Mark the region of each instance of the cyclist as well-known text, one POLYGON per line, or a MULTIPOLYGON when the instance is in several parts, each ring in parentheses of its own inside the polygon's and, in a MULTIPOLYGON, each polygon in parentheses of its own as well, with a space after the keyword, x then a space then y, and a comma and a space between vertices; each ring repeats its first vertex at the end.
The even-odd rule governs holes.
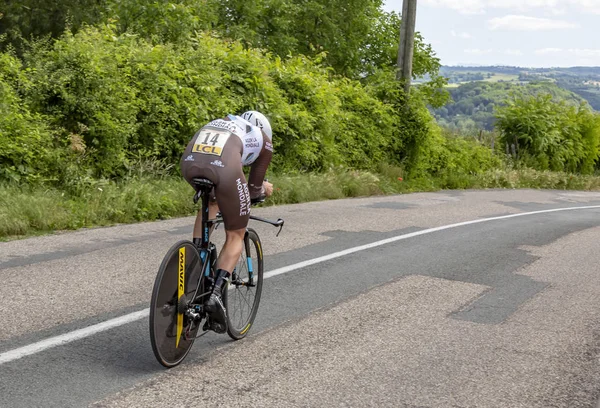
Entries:
MULTIPOLYGON (((209 216, 212 220, 219 210, 223 217, 226 234, 226 239, 218 258, 216 279, 213 291, 205 306, 213 322, 212 329, 219 333, 224 333, 227 329, 226 311, 222 301, 222 291, 239 259, 243 248, 243 241, 250 214, 250 205, 262 201, 273 193, 273 185, 264 180, 273 152, 271 124, 262 113, 255 111, 247 111, 240 116, 230 115, 222 119, 213 120, 198 131, 187 146, 181 160, 181 169, 184 179, 193 186, 192 178, 206 178, 215 184, 214 193, 209 201, 209 216), (243 166, 251 166, 248 184, 243 173, 243 166)), ((201 238, 201 210, 197 216, 193 233, 193 238, 201 238)))

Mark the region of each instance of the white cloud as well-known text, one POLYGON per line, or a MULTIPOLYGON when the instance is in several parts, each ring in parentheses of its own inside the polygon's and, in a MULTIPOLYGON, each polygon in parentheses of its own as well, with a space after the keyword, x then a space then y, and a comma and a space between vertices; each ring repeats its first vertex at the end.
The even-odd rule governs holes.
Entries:
POLYGON ((562 3, 556 0, 488 0, 484 1, 488 7, 494 8, 505 9, 510 9, 516 11, 527 11, 536 8, 547 8, 552 9, 557 8, 557 5, 562 3))
POLYGON ((567 9, 565 8, 553 8, 549 10, 548 9, 547 14, 554 16, 561 16, 567 14, 567 9))
POLYGON ((600 57, 600 49, 570 49, 569 52, 571 52, 576 56, 582 58, 587 58, 600 57))
POLYGON ((545 48, 543 49, 539 49, 535 51, 535 54, 539 56, 546 56, 550 55, 555 56, 573 56, 579 58, 596 58, 600 57, 600 49, 588 49, 574 48, 570 49, 550 48, 545 48))
POLYGON ((485 55, 490 54, 494 51, 492 49, 488 49, 482 50, 484 49, 473 48, 475 49, 466 49, 465 48, 464 53, 474 55, 485 55))
POLYGON ((517 49, 507 49, 503 51, 505 55, 516 56, 522 56, 524 55, 522 51, 517 49))
POLYGON ((542 56, 551 55, 555 55, 564 53, 564 50, 559 48, 546 48, 542 49, 539 49, 535 51, 535 55, 542 56))
POLYGON ((600 14, 600 1, 596 0, 570 0, 570 4, 571 3, 575 4, 585 11, 597 14, 600 14))
POLYGON ((495 18, 488 20, 490 30, 531 31, 553 30, 575 28, 579 26, 577 24, 562 20, 556 20, 552 19, 531 17, 522 15, 508 15, 500 18, 495 18))
POLYGON ((577 10, 582 12, 600 14, 600 0, 422 0, 423 4, 435 7, 449 8, 457 11, 463 14, 484 14, 486 10, 491 8, 498 9, 509 9, 514 11, 523 12, 538 9, 542 9, 554 15, 561 15, 565 13, 567 9, 577 10))
POLYGON ((423 4, 433 6, 433 7, 448 8, 455 10, 462 14, 484 14, 484 0, 462 0, 458 1, 452 0, 422 0, 423 4))
POLYGON ((465 32, 456 32, 455 30, 451 30, 451 34, 453 38, 454 37, 465 39, 471 39, 472 37, 469 33, 465 32))

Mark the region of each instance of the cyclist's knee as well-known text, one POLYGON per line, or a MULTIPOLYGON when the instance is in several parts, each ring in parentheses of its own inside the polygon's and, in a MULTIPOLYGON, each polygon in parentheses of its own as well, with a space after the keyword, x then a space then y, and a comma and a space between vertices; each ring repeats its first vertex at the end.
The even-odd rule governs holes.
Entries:
POLYGON ((244 238, 246 230, 244 227, 243 229, 231 230, 226 230, 226 241, 233 242, 238 241, 242 241, 244 238))

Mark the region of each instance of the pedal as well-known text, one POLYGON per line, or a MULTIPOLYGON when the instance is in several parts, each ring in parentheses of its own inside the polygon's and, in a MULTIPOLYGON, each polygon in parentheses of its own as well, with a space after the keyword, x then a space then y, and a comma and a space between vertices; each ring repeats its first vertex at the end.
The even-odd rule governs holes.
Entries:
POLYGON ((206 331, 211 330, 219 334, 225 333, 227 330, 226 326, 225 326, 213 321, 209 318, 207 318, 203 326, 203 331, 206 331))
POLYGON ((228 330, 227 329, 225 325, 222 325, 216 322, 213 322, 211 326, 211 329, 217 333, 220 334, 224 333, 228 330))

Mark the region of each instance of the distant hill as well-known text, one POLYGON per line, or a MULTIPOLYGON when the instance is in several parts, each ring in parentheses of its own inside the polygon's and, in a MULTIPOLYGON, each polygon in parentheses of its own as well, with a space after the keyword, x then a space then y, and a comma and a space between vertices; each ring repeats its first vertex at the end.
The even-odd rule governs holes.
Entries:
POLYGON ((555 82, 545 81, 538 82, 520 81, 492 82, 474 81, 448 88, 453 101, 441 108, 433 110, 433 114, 441 125, 464 132, 475 132, 480 129, 487 130, 493 130, 495 121, 494 112, 495 107, 504 103, 512 92, 521 92, 532 95, 545 93, 550 94, 555 98, 564 100, 577 106, 585 100, 580 95, 559 86, 555 82))
POLYGON ((570 91, 587 100, 594 109, 600 111, 600 67, 541 68, 530 68, 506 66, 482 66, 478 67, 470 66, 466 67, 460 66, 442 66, 440 73, 448 78, 451 87, 456 87, 462 84, 476 81, 499 82, 505 82, 523 85, 529 83, 547 82, 554 83, 559 87, 570 91))
POLYGON ((600 67, 580 67, 558 68, 532 68, 508 66, 442 66, 440 71, 442 74, 447 76, 453 72, 487 72, 503 74, 518 75, 524 72, 536 73, 540 74, 551 73, 566 75, 587 76, 593 76, 600 77, 600 67))

